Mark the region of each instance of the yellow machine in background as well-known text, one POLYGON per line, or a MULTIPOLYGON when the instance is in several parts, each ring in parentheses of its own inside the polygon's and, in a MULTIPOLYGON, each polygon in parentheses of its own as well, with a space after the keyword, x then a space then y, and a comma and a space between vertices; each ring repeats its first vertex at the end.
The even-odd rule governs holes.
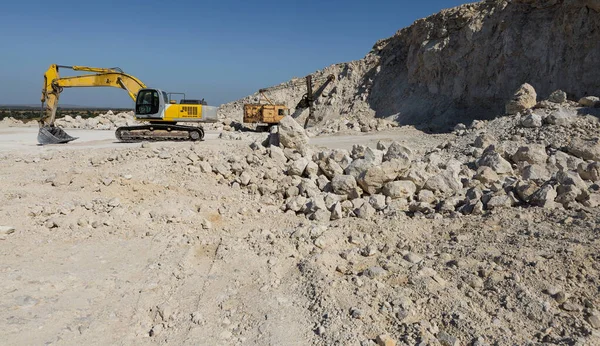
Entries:
POLYGON ((284 105, 278 104, 280 105, 273 104, 264 94, 264 89, 259 90, 261 98, 263 96, 268 103, 261 103, 260 98, 258 103, 252 104, 244 104, 243 115, 243 122, 246 124, 256 124, 257 130, 261 131, 267 129, 271 126, 279 123, 283 117, 289 115, 289 108, 284 105))
POLYGON ((76 139, 54 125, 60 94, 64 88, 83 87, 113 87, 126 90, 131 98, 136 102, 135 114, 136 120, 148 122, 148 125, 118 127, 115 134, 120 141, 160 140, 201 140, 204 136, 204 130, 199 126, 193 126, 177 125, 177 122, 193 122, 197 123, 217 121, 216 107, 207 106, 203 101, 181 99, 180 104, 170 99, 170 94, 160 90, 147 88, 145 84, 135 77, 127 74, 118 68, 102 68, 79 66, 66 66, 52 64, 44 75, 44 85, 41 98, 43 113, 39 120, 40 130, 38 134, 38 143, 44 144, 66 143, 76 139), (92 73, 78 76, 60 77, 58 68, 62 68, 92 73))
POLYGON ((296 119, 304 109, 309 108, 309 114, 306 119, 304 125, 305 129, 308 125, 309 121, 314 118, 314 101, 321 96, 329 84, 335 80, 335 76, 332 74, 318 78, 314 78, 310 75, 306 76, 303 81, 290 84, 286 84, 259 90, 260 97, 258 103, 254 104, 244 104, 244 111, 243 122, 247 124, 257 124, 257 130, 262 130, 278 124, 282 118, 289 114, 289 108, 281 104, 274 104, 265 94, 266 92, 281 89, 287 89, 301 83, 305 83, 307 92, 303 96, 296 106, 293 116, 296 119), (320 82, 324 82, 313 92, 314 87, 313 82, 320 82), (266 99, 267 103, 261 103, 262 98, 266 99))

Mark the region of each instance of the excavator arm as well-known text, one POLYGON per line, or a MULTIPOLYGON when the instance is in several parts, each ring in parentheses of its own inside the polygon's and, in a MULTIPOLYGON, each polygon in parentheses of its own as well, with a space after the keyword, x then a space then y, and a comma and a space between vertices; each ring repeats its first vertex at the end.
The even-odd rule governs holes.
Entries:
POLYGON ((48 144, 65 143, 77 139, 68 135, 61 129, 54 126, 60 93, 66 88, 81 87, 111 87, 120 88, 126 90, 131 98, 135 101, 137 93, 141 89, 146 88, 145 84, 138 79, 125 73, 120 68, 101 68, 81 66, 67 66, 52 64, 44 75, 44 83, 41 97, 42 109, 42 113, 39 122, 40 130, 38 134, 38 142, 41 144, 48 144), (61 78, 59 72, 60 67, 77 71, 91 72, 91 74, 61 78))
POLYGON ((54 124, 60 94, 64 88, 83 87, 111 87, 120 88, 126 90, 131 98, 135 101, 137 93, 141 88, 146 88, 145 84, 138 79, 125 73, 121 70, 117 68, 100 68, 80 66, 65 66, 52 64, 44 75, 44 84, 41 98, 43 113, 39 121, 40 127, 53 126, 54 124), (65 68, 77 71, 93 72, 90 74, 61 78, 59 74, 59 68, 65 68))
POLYGON ((304 109, 309 108, 309 114, 304 123, 304 128, 307 128, 309 120, 313 119, 314 115, 314 101, 321 96, 321 95, 330 83, 335 80, 335 76, 331 74, 326 77, 326 81, 313 92, 313 80, 311 75, 305 76, 307 92, 302 98, 297 105, 294 113, 292 116, 296 118, 304 109))

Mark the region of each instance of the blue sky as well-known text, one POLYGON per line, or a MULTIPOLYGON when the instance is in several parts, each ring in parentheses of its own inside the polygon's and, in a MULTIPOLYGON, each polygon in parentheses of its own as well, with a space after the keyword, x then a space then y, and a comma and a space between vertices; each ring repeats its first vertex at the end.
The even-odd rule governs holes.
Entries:
MULTIPOLYGON (((309 0, 289 2, 269 0, 241 1, 222 0, 217 2, 191 1, 51 1, 5 1, 0 12, 0 104, 39 104, 43 74, 50 64, 108 67, 117 66, 140 79, 149 86, 171 91, 186 92, 188 98, 204 98, 214 106, 246 96, 261 88, 280 83, 295 77, 301 77, 330 65, 362 58, 378 39, 387 37, 418 19, 466 2, 453 0, 405 1, 347 1, 309 0)), ((93 106, 130 107, 132 103, 124 91, 110 88, 66 89, 61 95, 60 103, 93 106)))

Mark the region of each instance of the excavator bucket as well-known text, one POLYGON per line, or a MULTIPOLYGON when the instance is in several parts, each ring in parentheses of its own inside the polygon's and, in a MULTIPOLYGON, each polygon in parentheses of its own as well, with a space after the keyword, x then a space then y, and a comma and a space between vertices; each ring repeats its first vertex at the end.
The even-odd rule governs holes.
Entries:
POLYGON ((76 139, 78 137, 73 137, 67 134, 65 131, 58 127, 50 126, 44 126, 39 129, 38 136, 38 140, 39 144, 43 145, 48 144, 54 144, 67 143, 76 139))

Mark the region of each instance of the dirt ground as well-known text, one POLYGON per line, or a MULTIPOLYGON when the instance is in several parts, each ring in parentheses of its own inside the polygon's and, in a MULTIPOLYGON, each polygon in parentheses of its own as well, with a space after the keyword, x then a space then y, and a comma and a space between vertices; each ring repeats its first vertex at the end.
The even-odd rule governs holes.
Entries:
MULTIPOLYGON (((226 182, 217 174, 201 171, 187 159, 192 151, 207 160, 249 151, 250 140, 219 140, 217 132, 209 132, 204 143, 116 144, 112 131, 68 130, 80 139, 67 145, 36 146, 36 128, 0 128, 0 227, 0 274, 0 328, 5 345, 130 345, 161 344, 188 345, 387 345, 381 335, 387 335, 400 345, 600 345, 598 310, 600 303, 600 242, 597 210, 556 210, 513 208, 499 212, 459 217, 415 217, 404 213, 367 220, 350 218, 322 223, 287 213, 264 197, 226 182)), ((312 138, 312 146, 348 149, 358 143, 374 146, 379 139, 392 139, 408 144, 418 153, 432 149, 453 135, 428 135, 407 127, 380 133, 312 138)))

